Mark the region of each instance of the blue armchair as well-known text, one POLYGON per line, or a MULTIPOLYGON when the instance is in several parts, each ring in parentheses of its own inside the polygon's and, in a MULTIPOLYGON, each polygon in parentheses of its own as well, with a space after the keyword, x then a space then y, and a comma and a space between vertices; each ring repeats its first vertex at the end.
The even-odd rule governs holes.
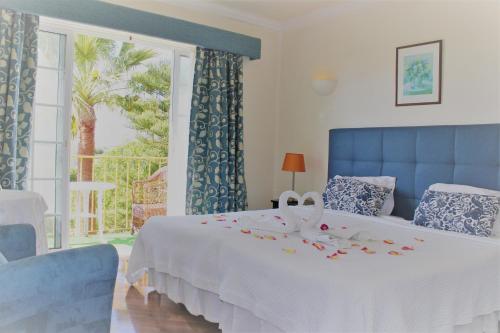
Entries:
POLYGON ((118 264, 118 256, 115 248, 109 245, 100 245, 84 248, 61 251, 35 257, 35 231, 31 225, 18 224, 16 225, 0 226, 0 250, 9 262, 0 266, 0 332, 72 332, 109 332, 114 289, 118 264))

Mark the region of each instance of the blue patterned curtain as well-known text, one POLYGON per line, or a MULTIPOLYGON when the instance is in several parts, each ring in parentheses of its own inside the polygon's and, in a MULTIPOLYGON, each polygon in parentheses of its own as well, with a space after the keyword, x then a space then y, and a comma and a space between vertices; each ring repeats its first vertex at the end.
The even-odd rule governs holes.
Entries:
POLYGON ((9 10, 0 9, 0 183, 4 189, 24 189, 26 184, 30 143, 32 109, 35 90, 35 82, 37 58, 37 43, 38 17, 19 13, 9 10))
POLYGON ((210 214, 245 210, 247 206, 247 196, 244 172, 243 135, 243 114, 242 57, 228 52, 197 48, 191 112, 188 159, 186 208, 186 214, 210 214))

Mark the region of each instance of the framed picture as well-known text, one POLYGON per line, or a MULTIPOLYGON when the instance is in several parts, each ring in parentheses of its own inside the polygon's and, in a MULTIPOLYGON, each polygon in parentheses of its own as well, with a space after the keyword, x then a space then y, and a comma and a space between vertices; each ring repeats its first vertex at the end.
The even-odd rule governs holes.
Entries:
POLYGON ((396 50, 396 106, 420 105, 433 104, 441 104, 441 98, 442 58, 442 40, 399 47, 396 50))

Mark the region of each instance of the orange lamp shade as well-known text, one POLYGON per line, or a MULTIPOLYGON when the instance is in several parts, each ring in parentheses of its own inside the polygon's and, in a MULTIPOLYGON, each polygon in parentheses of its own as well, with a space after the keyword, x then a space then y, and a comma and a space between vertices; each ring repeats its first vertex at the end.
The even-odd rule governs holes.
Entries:
POLYGON ((291 153, 286 153, 283 163, 282 168, 283 171, 300 172, 305 172, 305 165, 304 156, 303 154, 291 153))

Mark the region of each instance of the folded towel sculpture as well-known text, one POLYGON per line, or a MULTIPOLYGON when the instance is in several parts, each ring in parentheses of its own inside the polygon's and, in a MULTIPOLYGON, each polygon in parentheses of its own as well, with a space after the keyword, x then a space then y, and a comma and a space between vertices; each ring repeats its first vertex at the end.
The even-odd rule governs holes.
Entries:
POLYGON ((298 231, 295 224, 290 223, 284 219, 281 215, 276 215, 262 215, 258 217, 245 215, 238 218, 238 223, 242 228, 256 230, 273 232, 280 233, 290 233, 298 231))
POLYGON ((244 228, 283 233, 290 233, 300 231, 301 237, 312 242, 320 242, 338 248, 347 247, 351 244, 347 240, 365 240, 370 238, 367 232, 354 227, 347 230, 329 230, 325 232, 320 229, 318 225, 324 213, 324 208, 322 196, 316 192, 308 192, 301 196, 293 191, 285 191, 280 195, 279 202, 279 215, 263 215, 259 217, 243 216, 238 219, 238 223, 244 228), (287 202, 290 198, 295 199, 298 203, 297 207, 290 207, 287 202), (312 200, 314 205, 305 207, 304 202, 308 199, 312 200))

